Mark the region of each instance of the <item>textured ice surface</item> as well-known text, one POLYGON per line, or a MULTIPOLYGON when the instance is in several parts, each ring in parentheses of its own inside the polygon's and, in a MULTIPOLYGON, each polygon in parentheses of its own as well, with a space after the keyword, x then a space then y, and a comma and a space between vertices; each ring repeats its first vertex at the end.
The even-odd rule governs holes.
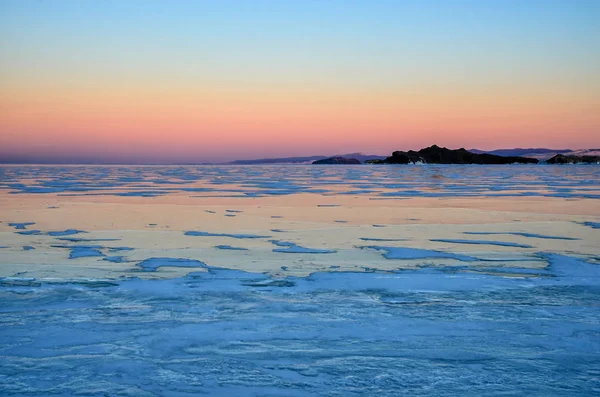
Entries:
POLYGON ((204 262, 197 260, 193 259, 179 258, 162 258, 157 257, 146 259, 138 263, 137 266, 141 267, 143 271, 153 272, 154 271, 161 267, 199 267, 206 268, 207 266, 204 262))
POLYGON ((21 230, 23 231, 19 231, 15 232, 15 233, 23 235, 39 235, 43 233, 39 230, 21 230))
POLYGON ((429 241, 436 242, 441 242, 459 244, 475 244, 492 245, 512 247, 523 248, 534 248, 529 245, 510 242, 497 241, 483 240, 478 240, 456 239, 432 239, 429 241))
POLYGON ((110 247, 107 249, 111 252, 129 251, 131 251, 134 249, 130 247, 121 246, 117 246, 119 247, 110 247))
POLYGON ((218 245, 214 247, 221 250, 232 250, 245 251, 249 250, 247 248, 237 247, 232 246, 228 245, 218 245))
POLYGON ((127 262, 127 258, 126 260, 124 256, 106 256, 102 258, 105 261, 116 263, 122 263, 127 262))
POLYGON ((558 236, 543 235, 541 234, 522 232, 470 232, 468 231, 463 234, 478 235, 513 235, 531 238, 549 239, 566 240, 579 240, 578 238, 558 236))
MULTIPOLYGON (((109 248, 101 245, 84 245, 81 244, 77 245, 52 245, 53 248, 61 248, 70 250, 70 254, 69 259, 75 259, 85 257, 102 257, 106 255, 101 251, 116 252, 123 250, 131 250, 131 248, 125 247, 113 247, 109 248)), ((109 258, 104 260, 110 260, 109 258)))
POLYGON ((117 238, 89 238, 69 237, 59 237, 56 239, 61 241, 76 242, 92 242, 111 241, 118 241, 121 239, 117 238))
MULTIPOLYGON (((133 395, 348 396, 445 396, 518 395, 539 396, 570 395, 595 396, 600 386, 599 333, 600 267, 572 257, 547 255, 549 265, 542 276, 523 278, 502 277, 451 269, 425 269, 392 273, 316 273, 307 277, 273 278, 263 274, 212 268, 179 279, 106 281, 92 280, 52 283, 24 278, 0 279, 0 388, 4 394, 31 395, 74 394, 133 395)), ((157 265, 187 263, 169 258, 153 258, 157 265)))
POLYGON ((29 225, 35 224, 35 222, 28 222, 26 223, 19 223, 17 224, 13 223, 9 223, 10 226, 14 226, 16 230, 19 229, 16 233, 23 235, 39 235, 44 234, 55 237, 59 237, 68 236, 81 233, 87 233, 84 231, 73 229, 67 229, 63 231, 54 231, 44 232, 44 233, 40 230, 19 230, 22 229, 26 229, 26 226, 29 225))
POLYGON ((75 167, 55 166, 33 167, 3 167, 0 188, 16 194, 106 195, 150 197, 187 192, 197 192, 204 195, 209 193, 216 197, 230 196, 251 198, 275 195, 285 195, 307 193, 367 195, 378 198, 437 197, 549 197, 572 198, 600 198, 597 182, 600 175, 600 167, 583 165, 570 167, 546 165, 492 166, 448 165, 431 165, 424 167, 380 166, 372 167, 316 167, 309 165, 274 165, 270 166, 203 166, 107 167, 95 166, 75 167), (205 184, 209 187, 198 187, 197 184, 205 184))
POLYGON ((83 233, 87 233, 85 231, 74 229, 67 229, 63 231, 49 231, 47 234, 50 236, 55 236, 59 237, 66 236, 83 233))
POLYGON ((383 256, 387 259, 402 259, 406 260, 419 259, 427 259, 440 258, 453 259, 466 262, 475 261, 479 259, 470 256, 440 251, 423 249, 400 247, 372 246, 365 246, 359 248, 368 249, 372 249, 384 252, 383 256))
POLYGON ((249 239, 264 238, 268 238, 272 236, 257 235, 251 234, 238 234, 220 233, 216 233, 196 231, 186 231, 184 234, 188 236, 211 237, 227 237, 239 239, 249 239))
POLYGON ((94 257, 99 256, 97 257, 106 256, 99 250, 105 247, 98 245, 83 245, 79 246, 75 246, 69 247, 65 246, 64 248, 68 248, 71 250, 70 254, 69 259, 73 259, 85 257, 94 257))
MULTIPOLYGON (((589 260, 550 253, 485 255, 402 247, 387 247, 386 239, 362 237, 373 248, 391 260, 409 260, 421 269, 380 272, 368 258, 382 262, 377 253, 359 252, 365 260, 356 267, 367 272, 340 272, 347 249, 337 255, 277 255, 263 248, 267 235, 189 232, 187 236, 216 237, 209 246, 234 241, 219 238, 266 238, 256 243, 257 259, 275 257, 275 276, 217 268, 184 256, 220 255, 232 258, 251 255, 200 248, 169 255, 139 246, 125 234, 123 242, 137 248, 91 245, 119 239, 67 237, 48 238, 45 231, 15 230, 32 234, 31 241, 17 235, 2 256, 39 257, 46 241, 62 241, 65 259, 57 265, 85 274, 84 263, 91 263, 89 270, 133 268, 116 279, 36 279, 28 276, 26 267, 16 270, 13 277, 0 279, 0 395, 219 396, 366 396, 597 395, 600 388, 600 309, 600 255, 575 242, 573 250, 589 260), (172 273, 160 268, 181 267, 196 271, 178 279, 159 279, 172 273), (331 269, 305 277, 292 277, 298 267, 331 269), (21 252, 22 244, 32 244, 38 251, 21 252), (68 251, 75 258, 93 255, 90 259, 66 261, 68 251), (131 273, 156 280, 126 279, 131 273)), ((256 197, 313 193, 367 195, 373 199, 395 200, 413 197, 528 197, 599 198, 600 167, 509 166, 343 167, 277 166, 269 167, 224 166, 120 167, 0 167, 0 189, 17 194, 119 195, 148 197, 196 192, 203 197, 256 197)), ((302 247, 302 235, 290 226, 289 241, 276 241, 275 251, 309 253, 332 251, 302 247)), ((563 237, 517 232, 509 234, 534 239, 563 237)), ((598 219, 591 217, 585 226, 599 228, 598 219)), ((315 212, 337 213, 340 209, 314 208, 315 212)), ((389 225, 406 222, 390 214, 389 225)), ((315 247, 317 239, 306 239, 308 246, 315 247)), ((359 234, 339 244, 352 244, 359 234)), ((268 227, 288 227, 274 222, 268 227)), ((271 218, 282 218, 275 209, 271 218)), ((53 265, 44 265, 52 276, 53 265)), ((391 267, 401 262, 384 261, 391 267)), ((190 241, 180 235, 185 247, 190 241)))
POLYGON ((385 238, 369 238, 363 237, 359 239, 365 241, 381 241, 385 242, 402 241, 406 241, 406 239, 385 238))
POLYGON ((306 254, 327 254, 336 253, 336 250, 326 249, 317 249, 300 246, 294 243, 276 240, 270 240, 270 242, 280 247, 286 247, 284 248, 277 248, 273 249, 273 252, 283 253, 306 254))

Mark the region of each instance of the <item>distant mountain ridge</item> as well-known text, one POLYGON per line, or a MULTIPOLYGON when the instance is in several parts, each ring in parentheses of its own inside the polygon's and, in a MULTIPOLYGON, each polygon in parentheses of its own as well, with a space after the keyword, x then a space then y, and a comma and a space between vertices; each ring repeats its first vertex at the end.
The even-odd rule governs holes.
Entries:
POLYGON ((358 160, 354 158, 336 157, 326 158, 328 159, 317 160, 312 163, 313 164, 318 165, 322 164, 323 165, 340 164, 351 165, 361 164, 362 163, 358 160))
MULTIPOLYGON (((587 155, 600 155, 600 149, 582 149, 578 150, 566 149, 530 148, 512 148, 508 149, 497 149, 488 151, 476 149, 469 149, 468 151, 474 154, 488 154, 505 157, 522 157, 533 158, 541 161, 545 161, 559 154, 566 155, 576 155, 580 156, 587 155)), ((336 157, 340 157, 350 159, 356 159, 363 163, 372 160, 384 160, 388 156, 374 155, 370 155, 358 152, 346 154, 329 156, 320 155, 297 157, 269 158, 246 160, 237 160, 227 163, 237 165, 264 164, 309 164, 318 161, 336 157)))
POLYGON ((569 154, 574 151, 570 149, 558 149, 536 148, 513 148, 511 149, 498 149, 489 151, 485 151, 476 149, 470 149, 469 151, 476 154, 489 154, 501 156, 505 157, 512 156, 517 156, 524 157, 535 158, 541 161, 544 161, 558 154, 569 154))
MULTIPOLYGON (((99 165, 106 164, 129 165, 214 165, 223 164, 228 165, 275 164, 310 164, 315 161, 334 157, 353 158, 363 163, 369 160, 384 160, 387 156, 381 155, 358 153, 353 153, 337 155, 320 155, 238 160, 227 162, 190 161, 188 158, 184 161, 166 161, 162 160, 152 161, 145 159, 105 159, 74 154, 69 157, 62 158, 52 157, 41 157, 33 155, 25 155, 5 153, 0 151, 0 164, 64 164, 99 165)), ((600 156, 600 149, 580 149, 576 150, 568 149, 526 148, 514 148, 510 149, 499 149, 486 151, 477 149, 468 150, 475 154, 489 154, 507 157, 523 157, 534 158, 544 162, 557 155, 574 156, 600 156)))
POLYGON ((388 156, 372 155, 361 153, 350 153, 348 154, 330 156, 322 156, 322 155, 298 157, 269 158, 246 160, 235 160, 226 164, 239 165, 266 164, 311 164, 315 161, 323 160, 331 158, 350 158, 355 159, 363 163, 368 160, 381 160, 386 158, 388 156))
POLYGON ((247 160, 235 160, 225 164, 238 165, 266 164, 298 164, 311 163, 316 160, 320 160, 330 157, 328 156, 307 156, 303 157, 296 157, 274 158, 251 159, 247 160))

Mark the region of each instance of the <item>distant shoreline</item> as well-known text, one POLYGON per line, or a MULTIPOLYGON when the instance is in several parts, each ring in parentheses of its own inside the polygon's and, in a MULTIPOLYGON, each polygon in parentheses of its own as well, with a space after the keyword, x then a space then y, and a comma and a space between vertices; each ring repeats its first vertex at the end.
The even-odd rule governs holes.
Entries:
MULTIPOLYGON (((80 159, 76 160, 42 160, 4 153, 6 154, 0 155, 0 165, 94 165, 101 166, 105 165, 116 166, 196 166, 205 165, 209 166, 222 165, 280 165, 303 165, 310 164, 314 161, 335 157, 356 158, 363 164, 366 160, 385 159, 386 155, 355 153, 328 155, 317 155, 247 159, 218 162, 199 161, 171 162, 136 161, 105 161, 80 159)), ((503 156, 517 156, 535 158, 542 162, 558 154, 569 155, 600 155, 600 149, 591 148, 574 150, 570 149, 524 148, 515 148, 513 149, 500 149, 490 150, 468 149, 469 152, 476 154, 489 154, 503 156)))

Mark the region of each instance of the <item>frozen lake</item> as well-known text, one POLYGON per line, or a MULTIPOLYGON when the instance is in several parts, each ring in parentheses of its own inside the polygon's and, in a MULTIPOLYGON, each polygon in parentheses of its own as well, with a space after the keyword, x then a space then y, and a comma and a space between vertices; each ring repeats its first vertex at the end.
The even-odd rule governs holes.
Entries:
POLYGON ((64 195, 105 195, 151 197, 181 193, 198 196, 255 197, 309 193, 330 195, 343 194, 385 197, 555 197, 567 198, 576 197, 600 198, 600 168, 595 165, 560 166, 540 165, 483 166, 477 165, 377 166, 352 166, 276 165, 266 166, 249 166, 8 166, 0 167, 1 187, 15 193, 54 193, 64 195))
POLYGON ((303 396, 492 395, 599 395, 600 385, 600 166, 516 166, 85 166, 0 166, 0 395, 175 395, 303 396))

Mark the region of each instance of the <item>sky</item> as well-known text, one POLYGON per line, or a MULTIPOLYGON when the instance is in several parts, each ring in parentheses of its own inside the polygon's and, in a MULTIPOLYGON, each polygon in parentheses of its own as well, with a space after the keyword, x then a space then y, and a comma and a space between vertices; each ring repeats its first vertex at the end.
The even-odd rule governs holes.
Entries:
POLYGON ((0 0, 0 158, 33 161, 185 163, 299 155, 329 155, 357 152, 388 154, 395 150, 419 149, 431 145, 485 149, 520 147, 600 148, 600 1, 572 0, 457 0, 271 1, 37 0, 0 0))

